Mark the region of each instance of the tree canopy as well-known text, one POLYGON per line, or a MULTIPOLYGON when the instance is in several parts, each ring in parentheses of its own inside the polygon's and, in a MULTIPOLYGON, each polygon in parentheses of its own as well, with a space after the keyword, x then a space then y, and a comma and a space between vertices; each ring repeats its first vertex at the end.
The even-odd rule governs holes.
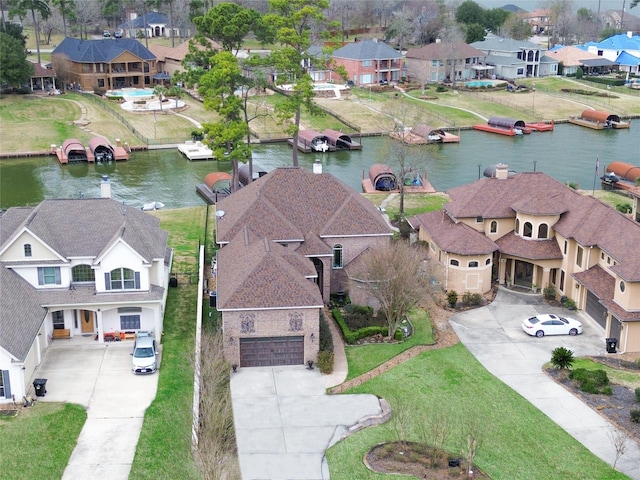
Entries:
POLYGON ((199 32, 207 37, 220 43, 223 50, 235 53, 239 51, 242 46, 244 40, 249 33, 256 30, 260 26, 261 15, 256 11, 249 8, 244 8, 237 4, 228 2, 224 2, 219 4, 207 11, 205 15, 194 18, 194 22, 199 32))
POLYGON ((18 87, 29 81, 33 74, 34 68, 32 64, 27 61, 27 56, 23 45, 20 40, 3 31, 0 34, 0 81, 14 87, 18 87))

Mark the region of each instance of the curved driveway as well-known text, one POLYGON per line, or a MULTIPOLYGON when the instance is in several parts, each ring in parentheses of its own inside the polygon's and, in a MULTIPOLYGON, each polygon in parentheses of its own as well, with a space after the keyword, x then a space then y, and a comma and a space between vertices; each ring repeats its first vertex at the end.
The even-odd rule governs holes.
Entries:
MULTIPOLYGON (((454 315, 450 322, 461 341, 486 369, 523 396, 592 452, 611 466, 615 460, 616 450, 612 440, 613 425, 564 388, 556 383, 543 372, 542 365, 550 361, 552 349, 563 346, 573 351, 576 356, 605 354, 604 330, 590 317, 580 312, 569 312, 565 309, 550 307, 537 295, 518 294, 501 288, 494 301, 488 306, 454 315), (583 322, 585 332, 577 337, 557 336, 538 338, 527 335, 521 329, 522 319, 539 313, 555 313, 573 317, 583 322)), ((640 480, 640 451, 636 442, 630 442, 626 452, 617 462, 616 468, 633 479, 640 480)))

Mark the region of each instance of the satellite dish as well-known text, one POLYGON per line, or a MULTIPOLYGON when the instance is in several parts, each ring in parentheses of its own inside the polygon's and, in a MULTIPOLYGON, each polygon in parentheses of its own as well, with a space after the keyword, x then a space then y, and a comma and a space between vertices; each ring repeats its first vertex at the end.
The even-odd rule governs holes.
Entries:
POLYGON ((225 211, 223 210, 217 210, 215 214, 217 216, 215 217, 221 218, 225 215, 225 211))

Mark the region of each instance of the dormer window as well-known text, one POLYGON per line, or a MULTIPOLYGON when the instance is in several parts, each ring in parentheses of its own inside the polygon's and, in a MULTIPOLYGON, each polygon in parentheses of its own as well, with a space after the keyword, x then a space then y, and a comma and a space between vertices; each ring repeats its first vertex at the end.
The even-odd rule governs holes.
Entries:
POLYGON ((538 230, 538 239, 547 239, 548 237, 548 225, 544 223, 543 223, 539 225, 538 230))
POLYGON ((476 223, 482 223, 483 221, 483 217, 481 216, 477 216, 476 219, 476 223))
POLYGON ((127 268, 119 268, 111 271, 112 272, 105 273, 105 288, 108 290, 117 290, 140 289, 140 273, 127 268))
POLYGON ((72 267, 72 283, 84 283, 95 282, 95 272, 90 265, 86 264, 82 264, 72 267))
POLYGON ((32 248, 31 244, 24 244, 24 256, 27 257, 32 257, 32 248))
POLYGON ((531 238, 532 236, 532 224, 529 222, 525 222, 523 226, 523 237, 526 237, 531 238))

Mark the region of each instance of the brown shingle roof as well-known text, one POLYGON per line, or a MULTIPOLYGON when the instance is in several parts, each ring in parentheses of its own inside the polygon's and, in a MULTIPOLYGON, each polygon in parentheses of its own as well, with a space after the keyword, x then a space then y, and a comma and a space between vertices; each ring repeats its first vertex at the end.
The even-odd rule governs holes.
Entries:
POLYGON ((539 240, 526 239, 517 235, 513 232, 510 232, 494 242, 498 245, 501 253, 509 255, 517 256, 534 260, 553 259, 562 259, 563 255, 555 239, 539 240))
POLYGON ((453 45, 449 42, 440 42, 436 43, 432 43, 419 48, 407 49, 406 58, 413 58, 421 60, 440 60, 451 57, 452 51, 456 58, 486 57, 485 53, 468 44, 463 42, 459 42, 453 45))
POLYGON ((416 230, 420 225, 425 229, 441 249, 447 252, 462 255, 475 255, 488 254, 498 250, 498 246, 491 240, 482 233, 477 231, 465 224, 461 223, 455 223, 447 214, 442 211, 434 211, 418 215, 409 220, 410 225, 416 230))
POLYGON ((601 58, 594 54, 576 47, 574 46, 566 46, 556 50, 546 52, 545 54, 559 61, 562 61, 565 66, 579 66, 583 64, 582 60, 595 59, 601 58))
POLYGON ((625 310, 613 301, 615 285, 615 278, 609 274, 598 265, 597 265, 586 271, 576 273, 571 276, 599 298, 601 303, 618 318, 623 321, 640 321, 640 312, 630 312, 625 310))

